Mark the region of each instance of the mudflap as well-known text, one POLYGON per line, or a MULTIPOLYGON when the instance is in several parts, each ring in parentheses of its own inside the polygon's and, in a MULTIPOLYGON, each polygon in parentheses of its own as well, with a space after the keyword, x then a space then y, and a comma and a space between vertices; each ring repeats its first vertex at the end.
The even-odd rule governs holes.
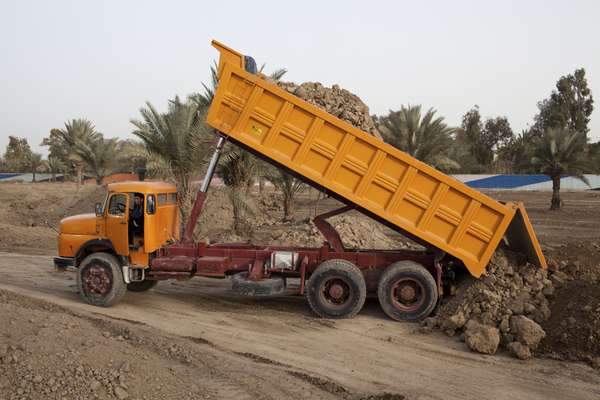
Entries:
POLYGON ((523 203, 521 202, 515 202, 516 212, 505 234, 505 237, 508 243, 508 248, 526 255, 529 262, 542 268, 547 268, 547 264, 540 245, 532 225, 531 224, 523 203))

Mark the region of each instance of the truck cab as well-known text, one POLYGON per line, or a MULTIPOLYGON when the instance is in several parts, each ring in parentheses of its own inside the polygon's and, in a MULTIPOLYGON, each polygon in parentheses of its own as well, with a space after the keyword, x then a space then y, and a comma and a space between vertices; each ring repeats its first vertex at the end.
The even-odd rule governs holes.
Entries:
MULTIPOLYGON (((81 269, 84 264, 98 264, 98 259, 103 259, 104 263, 117 264, 115 273, 122 273, 130 290, 140 289, 144 274, 144 270, 148 268, 151 256, 160 248, 166 244, 179 239, 179 211, 177 203, 177 193, 175 185, 164 182, 135 181, 109 184, 104 201, 95 205, 95 213, 77 215, 64 218, 60 223, 58 239, 58 256, 54 260, 55 266, 62 269, 71 266, 81 269)), ((99 268, 94 268, 92 273, 82 277, 82 280, 94 281, 103 281, 103 276, 113 272, 109 270, 104 272, 99 268)))

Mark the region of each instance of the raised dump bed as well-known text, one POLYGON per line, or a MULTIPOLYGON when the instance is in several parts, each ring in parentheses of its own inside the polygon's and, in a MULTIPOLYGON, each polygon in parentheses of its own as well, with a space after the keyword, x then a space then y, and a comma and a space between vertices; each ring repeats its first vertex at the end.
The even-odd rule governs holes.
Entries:
POLYGON ((546 263, 522 203, 500 203, 382 141, 325 112, 321 109, 285 91, 266 80, 264 76, 246 71, 245 64, 247 57, 213 40, 213 44, 220 52, 218 70, 219 84, 206 121, 230 140, 269 161, 288 170, 308 183, 330 193, 345 203, 429 247, 438 249, 462 261, 471 274, 477 278, 481 275, 501 240, 506 237, 508 245, 528 255, 530 262, 545 268, 546 263))

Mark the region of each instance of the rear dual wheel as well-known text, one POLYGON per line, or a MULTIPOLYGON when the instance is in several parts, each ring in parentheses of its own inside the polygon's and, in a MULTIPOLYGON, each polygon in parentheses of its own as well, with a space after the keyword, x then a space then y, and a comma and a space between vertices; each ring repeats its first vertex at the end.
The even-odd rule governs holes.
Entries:
POLYGON ((366 296, 366 285, 364 277, 360 269, 350 262, 345 260, 333 259, 335 260, 328 260, 319 265, 313 273, 308 281, 306 295, 311 308, 319 317, 336 319, 341 318, 349 318, 355 316, 362 308, 364 304, 366 296))
POLYGON ((394 263, 385 269, 380 278, 378 286, 378 296, 380 304, 383 310, 390 318, 400 321, 416 321, 426 317, 435 309, 438 298, 438 291, 436 281, 428 270, 420 264, 407 260, 394 263))

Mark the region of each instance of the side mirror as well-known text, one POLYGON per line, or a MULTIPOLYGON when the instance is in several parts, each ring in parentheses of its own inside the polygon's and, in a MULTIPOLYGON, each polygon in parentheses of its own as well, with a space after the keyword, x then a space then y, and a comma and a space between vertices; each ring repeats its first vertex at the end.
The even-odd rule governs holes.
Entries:
POLYGON ((95 215, 99 217, 103 215, 102 203, 96 203, 95 206, 95 215))

